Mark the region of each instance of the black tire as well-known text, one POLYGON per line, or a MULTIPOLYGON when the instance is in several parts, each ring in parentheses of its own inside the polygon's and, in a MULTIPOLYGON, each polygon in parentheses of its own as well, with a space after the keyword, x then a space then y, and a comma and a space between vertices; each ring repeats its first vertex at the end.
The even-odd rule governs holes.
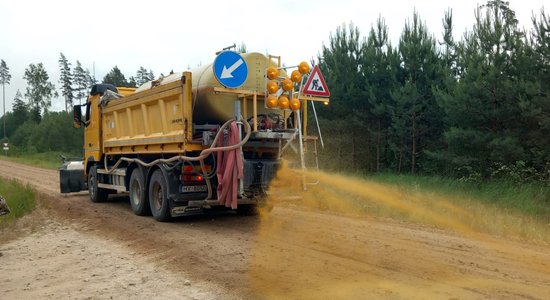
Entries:
POLYGON ((149 203, 147 198, 143 173, 140 168, 135 168, 132 172, 129 183, 129 194, 130 202, 133 212, 137 215, 142 216, 151 214, 149 203))
POLYGON ((97 166, 92 166, 89 171, 88 174, 88 188, 90 199, 93 203, 102 202, 107 201, 109 193, 109 190, 101 188, 98 187, 97 174, 97 166))
POLYGON ((168 221, 171 219, 168 196, 168 184, 161 170, 157 168, 153 173, 150 180, 149 186, 149 190, 148 195, 150 208, 152 215, 155 220, 163 222, 168 221))

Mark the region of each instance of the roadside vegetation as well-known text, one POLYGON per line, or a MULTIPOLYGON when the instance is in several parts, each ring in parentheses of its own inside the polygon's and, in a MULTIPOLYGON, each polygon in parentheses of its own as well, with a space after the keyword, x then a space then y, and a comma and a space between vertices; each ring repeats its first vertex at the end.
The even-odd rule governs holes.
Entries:
POLYGON ((76 158, 77 157, 81 158, 81 155, 69 155, 68 156, 66 152, 52 151, 51 152, 33 153, 24 152, 16 154, 11 154, 15 156, 7 156, 1 155, 0 159, 33 166, 50 169, 58 169, 62 164, 61 155, 64 155, 66 157, 76 158))
POLYGON ((9 149, 6 156, 4 151, 0 151, 0 159, 2 159, 36 166, 45 168, 56 169, 61 165, 60 155, 67 157, 82 157, 83 137, 83 131, 72 128, 72 114, 65 112, 49 112, 44 115, 39 122, 32 119, 28 119, 30 113, 23 108, 17 113, 7 114, 6 119, 6 129, 9 135, 9 139, 4 140, 9 142, 9 149))
POLYGON ((397 175, 386 173, 370 176, 368 179, 378 182, 391 185, 403 190, 412 192, 416 191, 431 192, 437 193, 450 197, 454 197, 458 200, 476 200, 482 203, 495 206, 503 210, 512 211, 528 215, 546 222, 550 225, 550 183, 538 182, 519 183, 512 180, 496 180, 484 182, 477 182, 432 176, 397 175))
POLYGON ((550 242, 550 183, 537 181, 518 183, 517 181, 500 179, 484 182, 476 182, 431 176, 416 176, 404 175, 380 174, 367 178, 370 180, 388 185, 400 191, 406 201, 412 199, 412 204, 416 199, 425 203, 419 206, 427 206, 432 213, 459 222, 469 228, 481 232, 527 239, 537 241, 550 242))
POLYGON ((17 181, 0 178, 0 193, 6 201, 10 210, 9 214, 0 217, 0 229, 4 228, 14 220, 20 218, 34 209, 36 205, 35 198, 35 193, 29 185, 23 185, 17 181))

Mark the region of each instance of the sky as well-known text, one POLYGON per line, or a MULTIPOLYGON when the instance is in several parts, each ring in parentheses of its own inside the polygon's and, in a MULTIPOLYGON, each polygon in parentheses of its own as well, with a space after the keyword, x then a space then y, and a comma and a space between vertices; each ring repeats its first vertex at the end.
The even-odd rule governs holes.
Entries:
MULTIPOLYGON (((61 51, 74 66, 77 60, 97 78, 101 80, 116 64, 126 77, 134 76, 140 66, 153 70, 156 76, 174 71, 182 71, 212 62, 215 57, 215 52, 229 45, 245 43, 247 51, 280 55, 285 65, 295 65, 302 61, 309 61, 316 56, 339 26, 352 23, 359 28, 361 34, 366 35, 379 16, 385 18, 392 44, 396 45, 406 20, 412 18, 413 10, 417 11, 433 35, 441 41, 442 19, 446 10, 452 7, 455 37, 459 39, 474 24, 474 11, 478 4, 486 2, 475 0, 418 0, 414 1, 400 0, 369 1, 363 0, 305 0, 301 1, 285 0, 270 1, 256 0, 147 1, 127 0, 95 1, 34 0, 0 0, 0 58, 6 61, 12 75, 11 84, 6 87, 6 112, 11 110, 11 106, 17 90, 25 94, 26 82, 23 78, 25 68, 32 64, 43 63, 55 87, 60 88, 58 59, 61 51)), ((510 0, 510 6, 515 12, 522 28, 530 29, 532 13, 539 14, 546 0, 510 0)), ((64 106, 63 99, 52 99, 52 110, 61 110, 64 106)))

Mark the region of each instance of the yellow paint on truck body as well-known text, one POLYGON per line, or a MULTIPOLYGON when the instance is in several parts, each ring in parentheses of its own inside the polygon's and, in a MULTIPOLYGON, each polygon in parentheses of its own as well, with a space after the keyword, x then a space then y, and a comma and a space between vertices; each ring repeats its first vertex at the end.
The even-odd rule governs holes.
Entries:
POLYGON ((136 93, 130 94, 122 98, 111 100, 104 106, 101 120, 102 124, 103 154, 108 155, 145 154, 183 154, 190 151, 199 151, 205 148, 200 144, 191 144, 192 134, 192 76, 190 72, 185 72, 179 80, 136 93))
POLYGON ((89 102, 86 114, 87 114, 87 122, 84 133, 84 146, 85 160, 84 165, 86 166, 89 160, 99 161, 101 159, 103 152, 100 136, 101 132, 101 121, 100 117, 101 113, 100 108, 98 105, 100 99, 100 95, 98 94, 89 97, 88 102, 89 102))

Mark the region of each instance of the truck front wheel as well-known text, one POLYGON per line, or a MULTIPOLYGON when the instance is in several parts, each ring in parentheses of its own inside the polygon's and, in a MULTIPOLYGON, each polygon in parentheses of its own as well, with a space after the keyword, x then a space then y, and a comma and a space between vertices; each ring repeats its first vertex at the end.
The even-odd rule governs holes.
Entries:
POLYGON ((135 168, 132 172, 129 183, 129 196, 132 209, 135 214, 141 216, 145 215, 150 214, 150 210, 149 203, 146 196, 145 186, 143 173, 140 168, 135 168))
POLYGON ((155 220, 163 222, 169 221, 171 217, 170 213, 168 197, 168 184, 161 170, 157 168, 153 173, 150 180, 149 189, 149 202, 152 214, 155 220))
POLYGON ((108 199, 109 191, 98 187, 97 172, 97 166, 92 166, 89 171, 88 174, 88 189, 90 198, 92 202, 102 202, 107 200, 108 199))

